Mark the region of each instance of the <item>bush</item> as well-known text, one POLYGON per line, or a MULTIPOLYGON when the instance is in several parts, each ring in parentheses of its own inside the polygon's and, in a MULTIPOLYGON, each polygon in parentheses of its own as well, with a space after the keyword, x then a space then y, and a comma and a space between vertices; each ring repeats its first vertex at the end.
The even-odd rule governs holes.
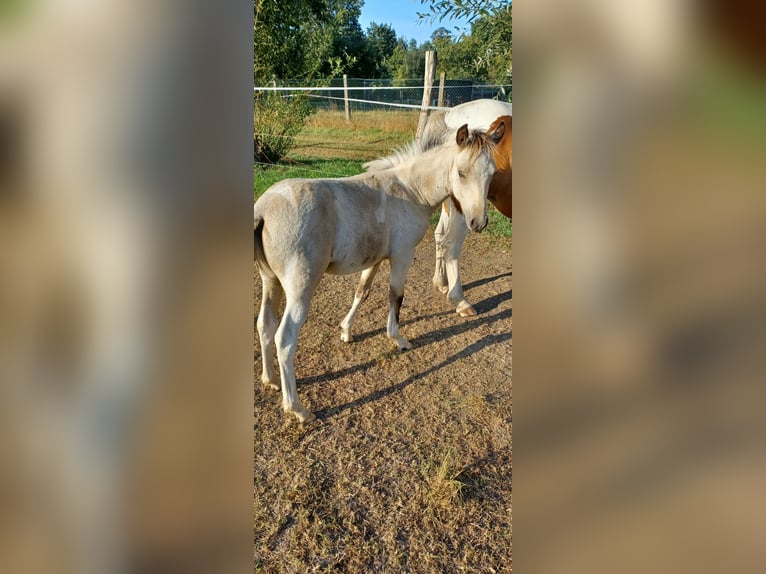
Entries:
POLYGON ((295 136, 302 129, 305 118, 313 112, 306 96, 284 97, 280 92, 266 92, 255 96, 254 105, 254 161, 261 163, 276 163, 285 156, 294 145, 295 136))

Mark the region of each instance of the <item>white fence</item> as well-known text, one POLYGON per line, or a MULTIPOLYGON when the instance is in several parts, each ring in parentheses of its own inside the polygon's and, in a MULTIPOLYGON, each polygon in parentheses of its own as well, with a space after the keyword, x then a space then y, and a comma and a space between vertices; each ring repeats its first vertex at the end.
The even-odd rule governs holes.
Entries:
MULTIPOLYGON (((342 79, 338 79, 325 86, 302 86, 286 81, 278 85, 254 87, 255 94, 273 91, 281 92, 285 98, 301 94, 309 97, 314 108, 334 110, 344 109, 345 103, 349 103, 352 110, 380 109, 384 107, 422 109, 424 87, 422 79, 400 80, 395 86, 393 80, 348 78, 348 87, 342 86, 342 79)), ((430 109, 439 109, 482 98, 493 98, 510 101, 512 93, 512 84, 485 84, 467 80, 444 80, 443 88, 441 79, 437 79, 434 83, 430 99, 430 109)))

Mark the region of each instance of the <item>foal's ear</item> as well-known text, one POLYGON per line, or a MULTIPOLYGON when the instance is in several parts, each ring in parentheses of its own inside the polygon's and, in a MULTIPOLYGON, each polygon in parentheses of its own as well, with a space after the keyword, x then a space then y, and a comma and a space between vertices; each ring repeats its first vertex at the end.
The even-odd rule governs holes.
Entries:
POLYGON ((458 129, 456 136, 456 141, 459 147, 464 147, 468 138, 468 124, 466 123, 458 129))
POLYGON ((495 144, 499 143, 502 139, 504 135, 505 131, 505 119, 497 125, 493 131, 488 134, 489 136, 495 144))

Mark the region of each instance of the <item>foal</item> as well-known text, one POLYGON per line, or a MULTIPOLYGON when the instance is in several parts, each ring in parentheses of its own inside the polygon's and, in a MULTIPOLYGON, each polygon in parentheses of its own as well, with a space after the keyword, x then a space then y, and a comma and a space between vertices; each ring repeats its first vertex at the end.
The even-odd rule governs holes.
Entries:
POLYGON ((262 383, 278 390, 271 346, 276 342, 280 373, 283 410, 294 414, 301 423, 315 418, 297 399, 294 364, 298 334, 307 317, 312 296, 323 273, 348 274, 363 271, 352 309, 342 323, 342 339, 349 342, 354 314, 368 293, 373 277, 383 259, 389 259, 391 268, 387 333, 402 350, 412 346, 399 332, 399 313, 403 298, 403 285, 417 245, 428 229, 430 215, 449 196, 461 205, 467 224, 476 232, 487 226, 486 198, 490 181, 496 169, 491 154, 494 144, 502 138, 504 125, 491 132, 469 131, 466 124, 458 130, 454 139, 423 153, 416 144, 400 154, 398 163, 390 168, 339 179, 291 179, 282 181, 269 188, 254 205, 254 248, 263 285, 263 295, 257 323, 263 362, 262 383), (283 294, 287 301, 281 322, 277 324, 276 315, 283 294))

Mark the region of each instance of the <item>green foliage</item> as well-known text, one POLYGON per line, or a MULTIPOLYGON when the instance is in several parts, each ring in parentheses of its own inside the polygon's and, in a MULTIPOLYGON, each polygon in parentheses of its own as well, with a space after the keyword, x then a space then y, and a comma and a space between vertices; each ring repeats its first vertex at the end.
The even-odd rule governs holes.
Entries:
POLYGON ((379 24, 372 22, 368 28, 366 35, 368 50, 373 68, 373 73, 372 77, 379 78, 390 77, 391 73, 388 66, 398 44, 398 39, 395 31, 389 24, 379 24))
POLYGON ((387 62, 387 69, 391 78, 397 81, 413 78, 422 78, 425 70, 425 51, 431 48, 426 44, 418 46, 415 40, 411 40, 408 44, 401 38, 397 44, 392 55, 387 62))
POLYGON ((504 9, 510 10, 512 4, 512 0, 420 0, 420 3, 428 6, 428 13, 418 13, 419 18, 435 21, 449 20, 463 18, 472 23, 476 18, 490 16, 504 9))
MULTIPOLYGON (((341 4, 334 15, 331 25, 332 31, 331 53, 330 59, 340 63, 340 69, 345 73, 355 76, 367 77, 372 67, 369 57, 366 38, 358 19, 361 13, 362 0, 347 0, 341 4)), ((322 70, 326 77, 330 75, 328 66, 324 66, 322 70)))
POLYGON ((339 70, 344 71, 356 63, 359 50, 364 47, 364 36, 357 21, 364 0, 254 0, 254 80, 257 85, 264 85, 274 78, 290 78, 310 82, 339 70))
POLYGON ((450 32, 444 28, 437 29, 432 35, 431 43, 438 53, 437 72, 445 72, 449 78, 473 78, 496 84, 509 83, 512 76, 512 10, 509 6, 499 10, 495 13, 483 15, 472 21, 471 32, 455 39, 450 32))
POLYGON ((470 78, 494 84, 510 83, 512 75, 512 0, 419 0, 429 11, 420 17, 431 21, 465 18, 471 23, 470 32, 455 37, 447 28, 436 29, 430 41, 421 44, 398 37, 391 25, 374 23, 364 32, 358 22, 364 0, 254 0, 254 76, 256 85, 265 85, 274 78, 296 80, 306 83, 319 82, 346 72, 353 77, 388 78, 397 81, 424 76, 424 51, 434 48, 438 53, 438 72, 445 72, 448 78, 470 78))
POLYGON ((254 161, 261 163, 275 163, 285 156, 294 145, 295 137, 303 126, 304 120, 312 111, 306 97, 284 98, 274 91, 256 95, 254 102, 254 161))

